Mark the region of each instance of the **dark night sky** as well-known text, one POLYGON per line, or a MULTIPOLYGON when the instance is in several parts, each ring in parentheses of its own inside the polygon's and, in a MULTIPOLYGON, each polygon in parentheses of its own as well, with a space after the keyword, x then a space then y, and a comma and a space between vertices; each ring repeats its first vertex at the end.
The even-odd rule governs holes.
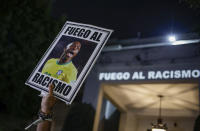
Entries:
POLYGON ((142 37, 146 37, 167 35, 171 33, 188 33, 193 32, 195 28, 200 20, 197 14, 199 13, 193 9, 189 8, 189 5, 184 4, 179 2, 179 0, 119 0, 121 1, 113 0, 54 0, 53 13, 54 16, 66 15, 68 20, 78 22, 109 28, 115 30, 111 38, 116 38, 120 39, 129 38, 133 38, 137 36, 137 32, 142 32, 142 37))

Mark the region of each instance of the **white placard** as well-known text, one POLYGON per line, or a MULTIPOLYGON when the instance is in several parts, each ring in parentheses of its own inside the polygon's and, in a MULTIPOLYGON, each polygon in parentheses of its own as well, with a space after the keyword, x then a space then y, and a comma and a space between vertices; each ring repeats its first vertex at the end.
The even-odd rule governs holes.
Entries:
POLYGON ((44 92, 48 92, 48 86, 51 82, 55 85, 54 90, 54 96, 68 104, 71 104, 76 95, 79 90, 81 85, 85 79, 97 58, 102 49, 110 36, 112 32, 112 30, 86 24, 71 22, 67 21, 60 32, 50 46, 37 65, 27 80, 25 84, 37 90, 44 92))

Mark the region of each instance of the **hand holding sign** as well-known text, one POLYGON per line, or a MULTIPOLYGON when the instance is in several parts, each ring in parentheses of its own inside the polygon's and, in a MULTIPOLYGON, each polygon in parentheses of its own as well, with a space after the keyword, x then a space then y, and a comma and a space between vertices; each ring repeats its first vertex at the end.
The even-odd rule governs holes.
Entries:
MULTIPOLYGON (((106 43, 112 32, 112 30, 107 29, 91 25, 79 23, 71 22, 66 22, 62 29, 42 58, 35 68, 26 82, 26 84, 37 90, 41 91, 43 93, 47 93, 49 87, 49 94, 48 94, 42 98, 41 107, 39 114, 39 119, 34 122, 33 124, 39 123, 37 127, 37 131, 50 131, 51 121, 52 116, 51 112, 56 102, 56 98, 60 99, 70 105, 78 92, 82 84, 95 62, 101 51, 106 43)), ((27 130, 30 126, 26 128, 27 130)))
POLYGON ((47 114, 51 113, 54 106, 56 102, 56 98, 53 96, 53 92, 54 86, 55 85, 51 84, 49 86, 49 94, 48 94, 42 98, 41 107, 41 111, 47 114))
POLYGON ((41 106, 41 110, 39 114, 40 118, 44 119, 43 120, 43 122, 39 123, 37 127, 37 131, 50 131, 51 127, 51 121, 52 115, 51 113, 54 106, 56 102, 56 98, 53 95, 53 90, 55 86, 52 84, 50 84, 48 88, 49 88, 49 94, 48 94, 42 98, 41 106))
POLYGON ((25 128, 25 130, 27 130, 33 125, 38 125, 37 127, 37 131, 50 131, 51 123, 50 123, 52 120, 52 110, 56 102, 56 98, 53 96, 53 92, 54 86, 55 85, 51 84, 49 86, 49 95, 48 93, 45 97, 44 95, 41 102, 41 109, 38 115, 39 115, 39 118, 25 128))

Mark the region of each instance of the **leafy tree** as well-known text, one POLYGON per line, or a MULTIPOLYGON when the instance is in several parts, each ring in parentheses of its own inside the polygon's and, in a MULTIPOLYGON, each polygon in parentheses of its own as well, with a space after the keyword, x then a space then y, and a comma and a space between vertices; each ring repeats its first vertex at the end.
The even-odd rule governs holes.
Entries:
MULTIPOLYGON (((190 7, 191 8, 195 10, 198 16, 200 16, 200 0, 180 0, 180 2, 183 2, 189 5, 190 7)), ((200 25, 196 25, 196 27, 194 31, 195 32, 199 34, 200 34, 200 25)))
MULTIPOLYGON (((6 0, 2 0, 0 6, 0 14, 1 18, 0 23, 0 58, 1 62, 0 67, 0 116, 0 122, 7 122, 2 116, 6 114, 6 118, 12 117, 12 119, 17 118, 30 118, 38 109, 40 105, 39 97, 37 96, 38 92, 32 89, 24 84, 26 80, 37 63, 47 48, 51 43, 61 28, 64 23, 64 17, 57 19, 57 20, 51 16, 51 8, 52 2, 48 0, 16 0, 12 1, 6 0)), ((3 124, 1 123, 0 128, 1 129, 3 124)))
POLYGON ((200 8, 200 0, 180 0, 183 1, 189 4, 191 8, 195 8, 196 9, 200 8))

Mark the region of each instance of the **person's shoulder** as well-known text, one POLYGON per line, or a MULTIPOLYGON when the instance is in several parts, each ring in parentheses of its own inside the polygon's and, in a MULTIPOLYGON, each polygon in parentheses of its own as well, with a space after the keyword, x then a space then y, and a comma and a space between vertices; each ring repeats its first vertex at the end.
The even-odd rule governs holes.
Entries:
POLYGON ((71 67, 74 73, 75 71, 77 73, 78 72, 77 69, 73 63, 71 61, 71 67))

